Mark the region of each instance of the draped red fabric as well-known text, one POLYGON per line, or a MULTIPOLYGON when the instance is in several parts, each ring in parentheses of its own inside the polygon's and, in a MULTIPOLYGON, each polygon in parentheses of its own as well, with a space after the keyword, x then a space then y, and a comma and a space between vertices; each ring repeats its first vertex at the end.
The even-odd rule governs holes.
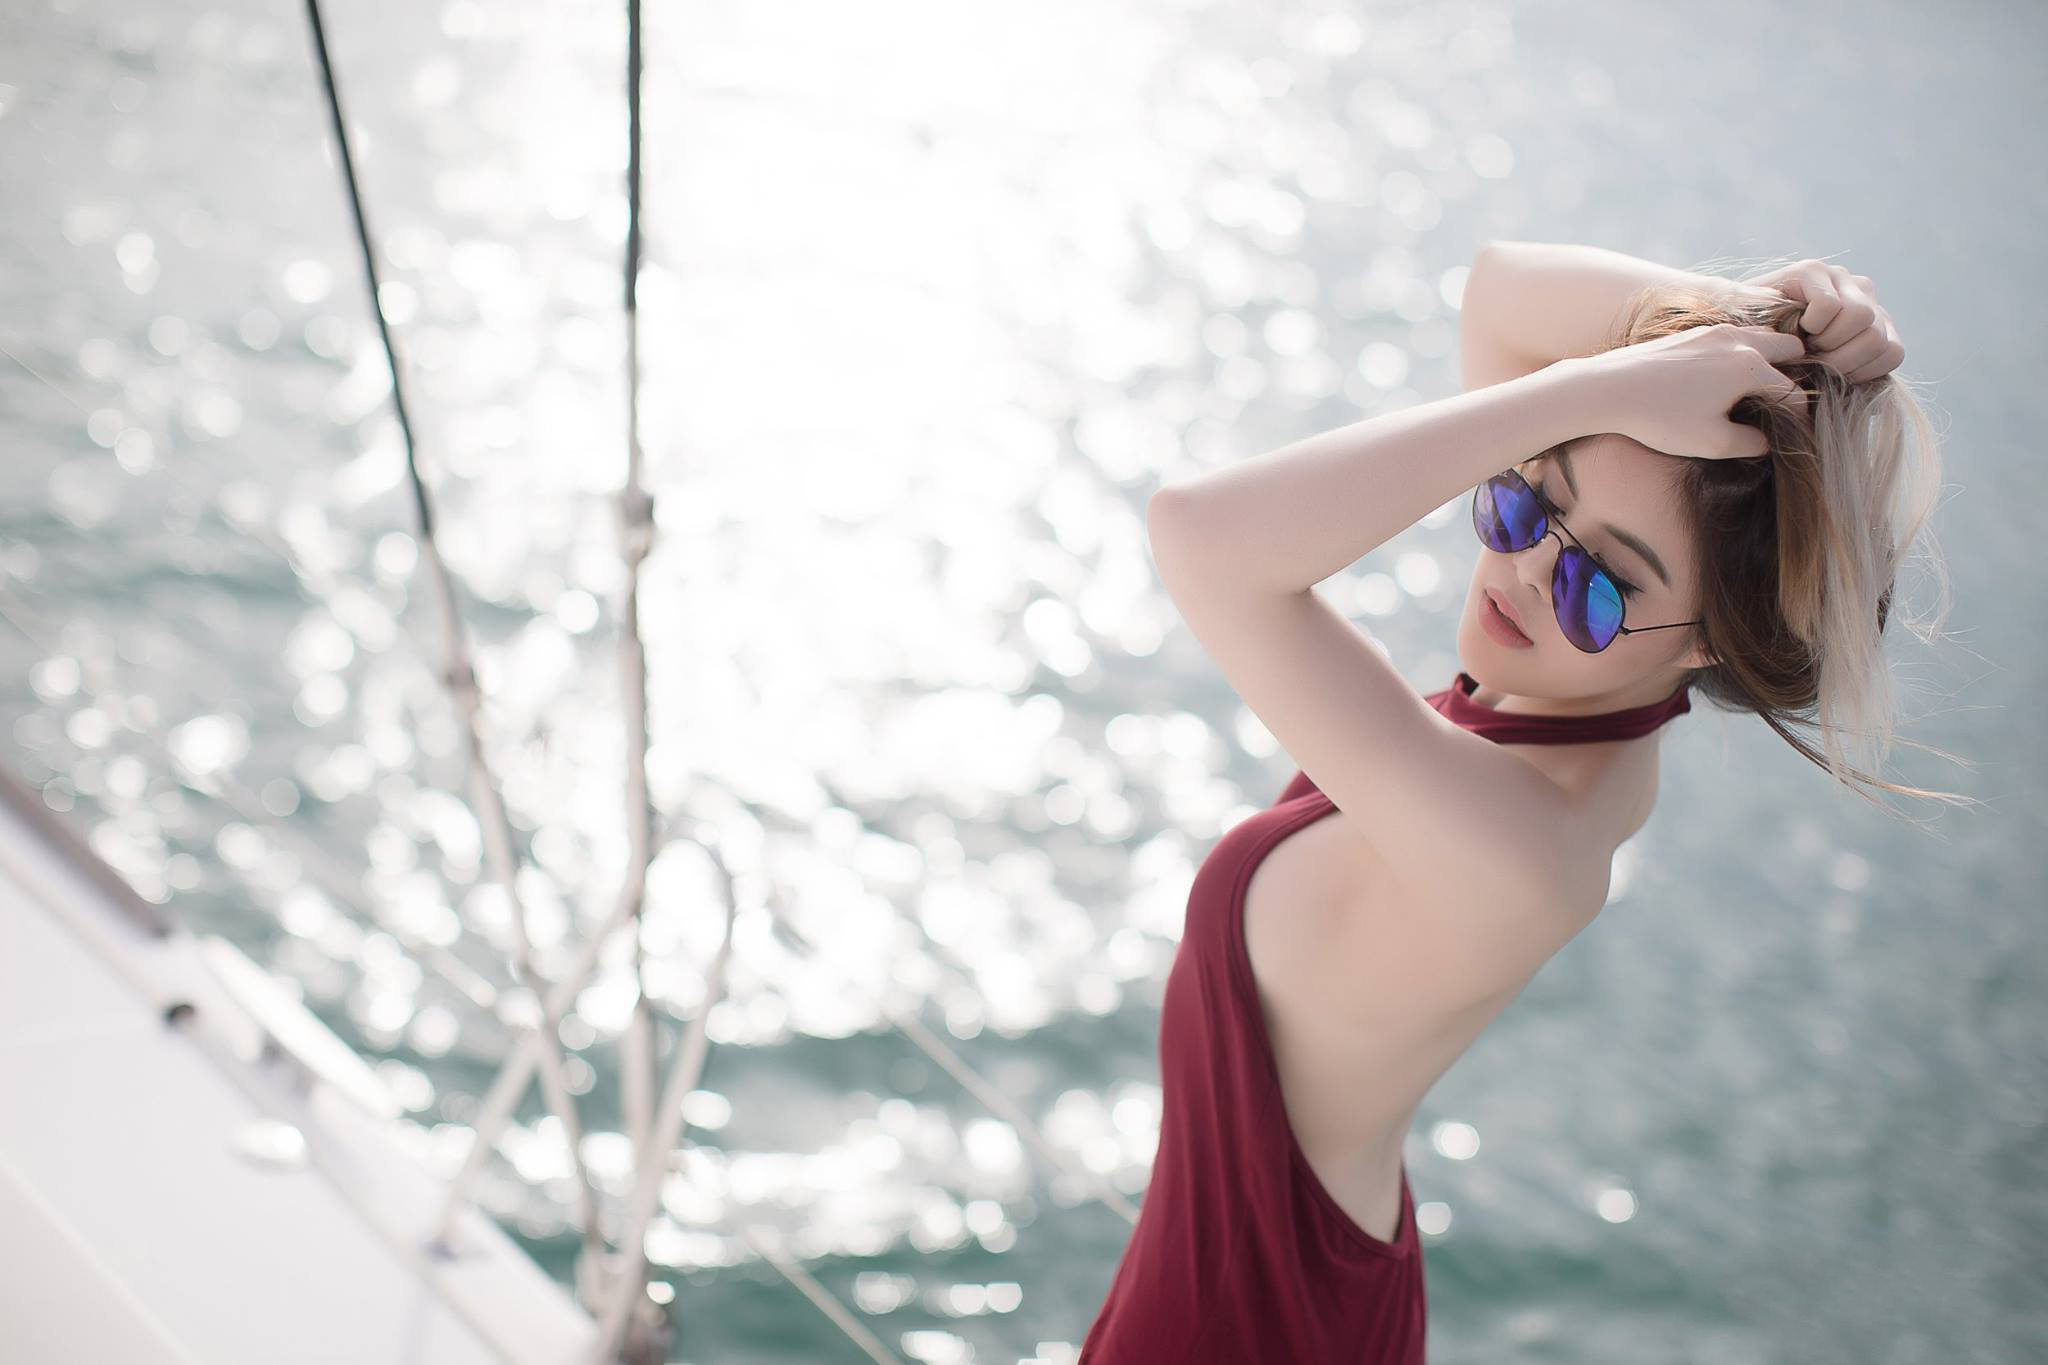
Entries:
MULTIPOLYGON (((1081 1350, 1079 1365, 1422 1365, 1426 1324, 1425 1271, 1404 1162, 1400 1224, 1391 1243, 1367 1233, 1337 1204, 1310 1167, 1289 1126, 1242 929, 1243 892, 1259 862, 1282 838, 1337 809, 1304 772, 1297 771, 1273 805, 1231 827, 1214 844, 1193 878, 1182 935, 1164 993, 1159 1046, 1163 1109, 1159 1146, 1139 1218, 1081 1350)), ((1470 699, 1477 682, 1461 670, 1453 683, 1425 700, 1465 729, 1508 743, 1568 742, 1638 736, 1691 709, 1685 687, 1657 703, 1591 716, 1505 715, 1470 699)))

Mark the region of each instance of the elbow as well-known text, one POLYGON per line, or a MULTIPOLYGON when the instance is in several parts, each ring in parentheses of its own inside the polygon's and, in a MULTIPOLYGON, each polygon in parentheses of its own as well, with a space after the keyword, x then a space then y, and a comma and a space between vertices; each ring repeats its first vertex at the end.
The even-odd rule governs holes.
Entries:
POLYGON ((1475 271, 1484 263, 1497 260, 1511 249, 1515 243, 1505 239, 1488 239, 1482 243, 1474 254, 1471 268, 1475 271))
POLYGON ((1231 528, 1236 510, 1229 506, 1223 488, 1207 486, 1199 479, 1159 489, 1148 500, 1146 510, 1146 536, 1156 574, 1168 593, 1178 598, 1192 584, 1241 587, 1249 586, 1241 576, 1243 566, 1235 553, 1239 538, 1231 528))
POLYGON ((1523 248, 1524 244, 1509 239, 1489 239, 1479 247, 1468 270, 1468 290, 1472 281, 1498 273, 1509 264, 1523 248))
POLYGON ((1188 506, 1191 501, 1185 485, 1166 485, 1155 491, 1147 501, 1145 515, 1147 538, 1155 564, 1163 579, 1169 573, 1169 565, 1177 553, 1177 546, 1187 543, 1188 506))
POLYGON ((1182 483, 1162 486, 1151 495, 1146 504, 1145 521, 1148 536, 1156 543, 1162 536, 1176 533, 1176 529, 1192 520, 1191 508, 1200 500, 1187 481, 1182 483))
POLYGON ((1491 238, 1484 241, 1475 254, 1475 260, 1488 257, 1502 258, 1531 251, 1539 251, 1545 249, 1546 244, 1521 239, 1491 238))
POLYGON ((1468 272, 1468 281, 1480 277, 1483 272, 1489 275, 1512 269, 1530 259, 1531 253, 1543 251, 1543 245, 1514 239, 1488 239, 1477 249, 1468 272))
POLYGON ((1197 475, 1177 482, 1162 484, 1149 498, 1147 504, 1148 521, 1153 517, 1189 501, 1196 485, 1202 476, 1197 475))

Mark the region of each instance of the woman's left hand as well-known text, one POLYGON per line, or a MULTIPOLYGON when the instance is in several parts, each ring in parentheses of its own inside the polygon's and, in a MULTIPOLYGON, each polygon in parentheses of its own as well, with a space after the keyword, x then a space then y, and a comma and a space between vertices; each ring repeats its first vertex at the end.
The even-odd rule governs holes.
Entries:
POLYGON ((1852 384, 1877 380, 1899 367, 1905 351, 1889 314, 1877 303, 1874 283, 1867 277, 1818 259, 1805 259, 1747 283, 1772 289, 1807 305, 1798 325, 1806 336, 1810 354, 1841 374, 1852 384))
POLYGON ((1793 333, 1764 326, 1719 323, 1688 328, 1659 337, 1560 362, 1573 373, 1590 376, 1588 430, 1618 433, 1662 453, 1700 459, 1759 458, 1772 450, 1764 432, 1751 422, 1734 420, 1729 414, 1744 398, 1754 396, 1772 404, 1809 401, 1806 391, 1779 367, 1802 358, 1805 342, 1793 333))

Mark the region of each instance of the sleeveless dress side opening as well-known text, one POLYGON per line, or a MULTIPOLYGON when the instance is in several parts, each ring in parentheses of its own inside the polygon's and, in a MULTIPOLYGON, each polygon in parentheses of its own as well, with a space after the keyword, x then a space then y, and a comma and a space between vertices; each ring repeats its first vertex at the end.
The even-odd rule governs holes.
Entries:
MULTIPOLYGON (((1222 832, 1196 871, 1162 1005, 1159 1050, 1163 1110, 1158 1147, 1139 1218, 1080 1352, 1080 1365, 1423 1365, 1427 1315, 1423 1261, 1405 1160, 1398 1227, 1392 1242, 1371 1235, 1343 1210, 1309 1165, 1284 1110, 1280 1079, 1241 926, 1245 890, 1258 863, 1284 838, 1338 809, 1299 769, 1272 805, 1222 832)), ((1450 685, 1424 699, 1460 727, 1502 743, 1565 743, 1641 736, 1691 708, 1684 686, 1660 702, 1587 717, 1505 714, 1471 700, 1478 683, 1461 670, 1450 685)))

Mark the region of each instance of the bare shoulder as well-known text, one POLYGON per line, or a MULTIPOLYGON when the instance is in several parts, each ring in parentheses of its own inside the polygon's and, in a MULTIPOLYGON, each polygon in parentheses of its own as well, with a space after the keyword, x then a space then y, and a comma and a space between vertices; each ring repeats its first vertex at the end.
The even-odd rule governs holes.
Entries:
MULTIPOLYGON (((1394 863, 1386 871, 1392 885, 1384 903, 1431 969, 1463 983, 1472 995, 1517 986, 1594 920, 1607 902, 1616 850, 1645 822, 1655 795, 1654 758, 1624 744, 1554 747, 1515 746, 1545 778, 1550 816, 1544 827, 1553 844, 1539 895, 1506 904, 1474 893, 1469 879, 1417 876, 1412 865, 1394 863)), ((1503 841, 1505 857, 1515 844, 1503 841)))
POLYGON ((1474 903, 1505 905, 1544 897, 1558 846, 1552 784, 1491 741, 1454 724, 1406 679, 1378 644, 1314 590, 1282 591, 1237 582, 1215 570, 1203 548, 1213 537, 1198 511, 1156 498, 1147 520, 1161 577, 1190 630, 1254 714, 1381 859, 1400 865, 1411 877, 1462 882, 1474 903))
POLYGON ((1471 897, 1466 884, 1455 879, 1406 880, 1397 871, 1399 922, 1425 962, 1447 980, 1463 982, 1468 993, 1477 996, 1522 983, 1592 921, 1605 903, 1611 874, 1613 845, 1582 826, 1567 825, 1568 847, 1560 849, 1540 896, 1504 905, 1471 897))
MULTIPOLYGON (((1357 817, 1338 808, 1294 831, 1269 849, 1245 888, 1242 932, 1283 1069, 1292 1075, 1357 1077, 1363 1058, 1407 1058, 1406 1064, 1446 1066, 1557 952, 1594 921, 1606 903, 1615 851, 1641 824, 1654 793, 1654 767, 1645 772, 1641 751, 1605 746, 1502 746, 1547 783, 1553 808, 1565 816, 1554 826, 1558 869, 1541 895, 1505 903, 1475 890, 1471 879, 1430 874, 1422 863, 1386 857, 1357 817)), ((1296 1121, 1310 1131, 1345 1131, 1344 1104, 1303 1107, 1296 1121)), ((1354 1085, 1335 1089, 1363 1105, 1374 1091, 1354 1085)), ((1321 1094, 1331 1088, 1310 1080, 1297 1094, 1321 1094)))
POLYGON ((1466 879, 1413 875, 1407 863, 1386 858, 1346 812, 1335 809, 1273 845, 1255 870, 1244 893, 1242 933, 1280 1049, 1302 1058, 1325 1048, 1352 1059, 1355 1052, 1432 1045, 1495 1013, 1565 944, 1594 918, 1605 898, 1608 857, 1593 840, 1562 851, 1566 862, 1591 870, 1550 895, 1507 905, 1475 893, 1466 879))

